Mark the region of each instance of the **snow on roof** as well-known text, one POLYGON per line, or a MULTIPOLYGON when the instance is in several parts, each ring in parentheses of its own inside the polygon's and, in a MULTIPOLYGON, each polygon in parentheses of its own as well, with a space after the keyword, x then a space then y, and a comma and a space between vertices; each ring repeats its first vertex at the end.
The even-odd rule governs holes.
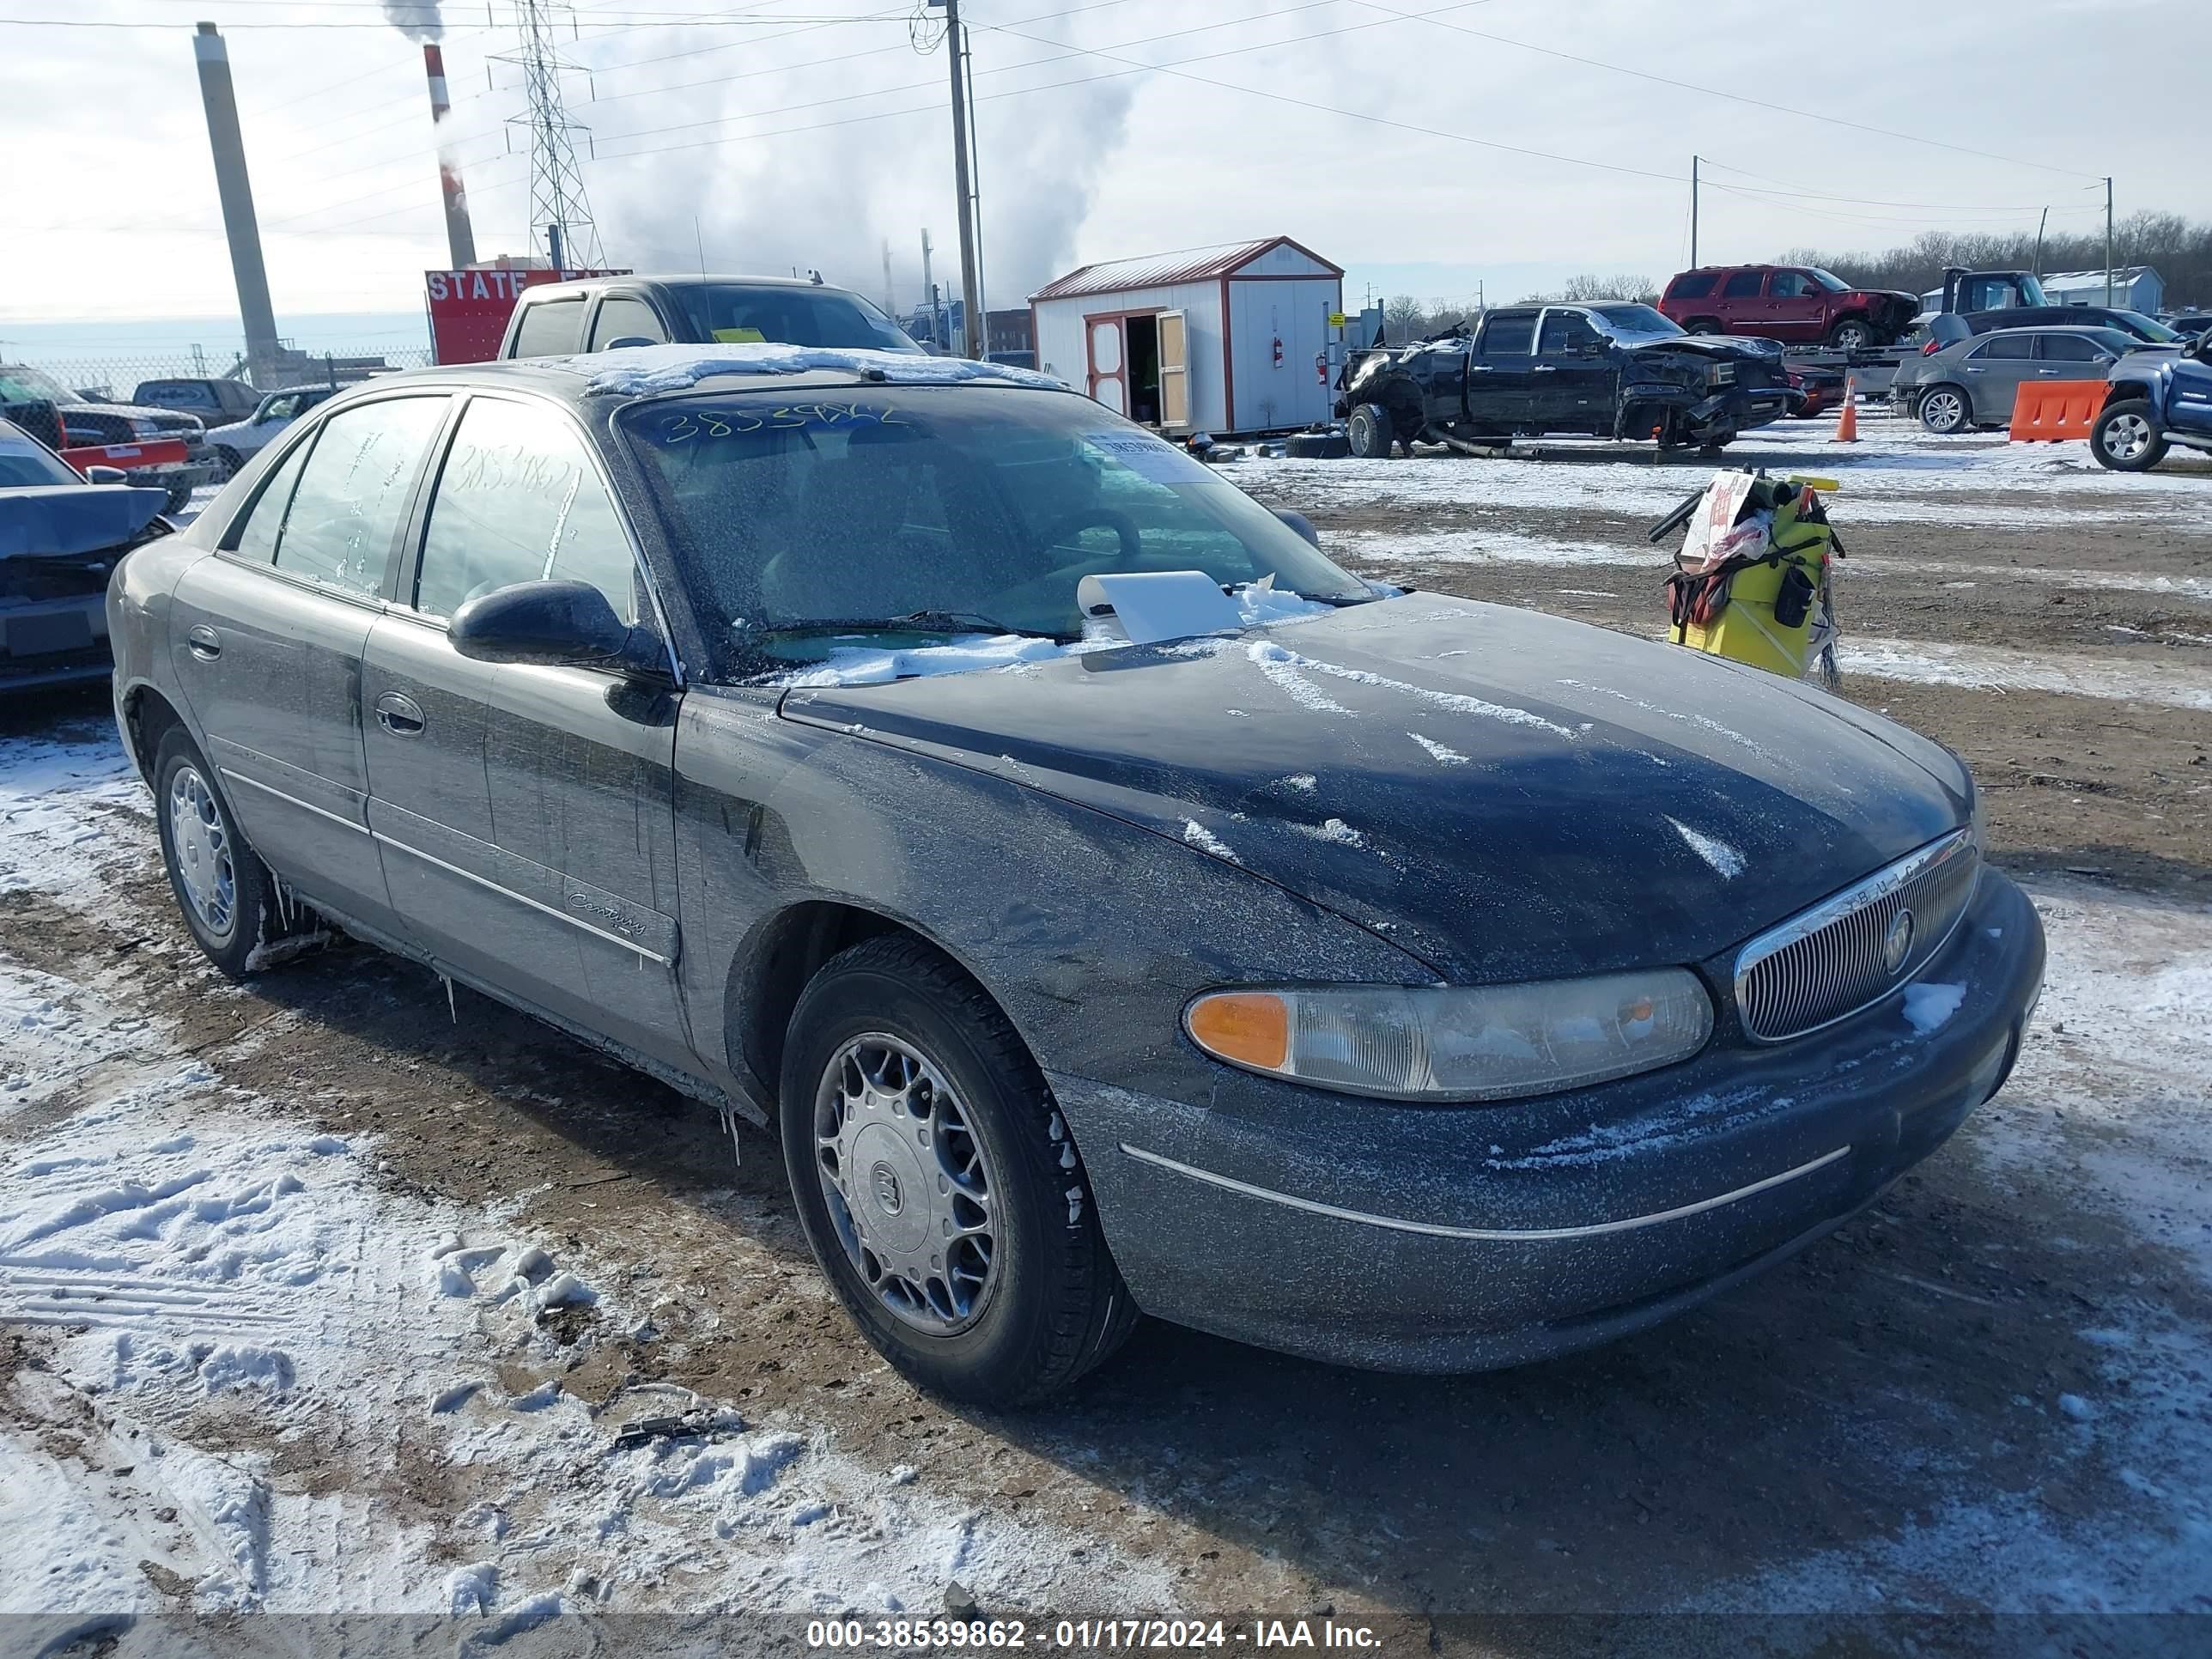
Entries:
POLYGON ((1175 251, 1083 266, 1050 283, 1030 296, 1031 302, 1218 278, 1229 276, 1276 247, 1288 246, 1340 278, 1342 270, 1284 235, 1175 251))
MULTIPOLYGON (((2051 273, 2039 279, 2046 289, 2053 285, 2076 285, 2091 283, 2101 285, 2106 274, 2101 267, 2094 270, 2051 273)), ((2112 279, 2116 286, 2136 279, 2147 273, 2155 275, 2154 268, 2142 264, 2113 267, 2112 279)))
POLYGON ((830 371, 878 378, 892 384, 945 384, 980 380, 1000 380, 1042 389, 1067 390, 1066 383, 1054 377, 995 363, 905 352, 812 348, 758 343, 703 347, 680 343, 633 347, 579 356, 548 359, 537 365, 589 376, 588 392, 596 394, 641 396, 688 389, 703 380, 726 375, 776 375, 830 371))

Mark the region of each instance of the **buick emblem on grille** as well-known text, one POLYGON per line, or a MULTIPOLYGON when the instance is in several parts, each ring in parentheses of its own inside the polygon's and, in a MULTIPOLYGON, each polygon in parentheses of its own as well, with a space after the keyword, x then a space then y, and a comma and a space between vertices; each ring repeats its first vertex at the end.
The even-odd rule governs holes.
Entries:
POLYGON ((1885 969, 1893 977, 1900 971, 1909 954, 1915 930, 1913 913, 1908 908, 1900 908, 1887 927, 1882 940, 1882 959, 1885 969))

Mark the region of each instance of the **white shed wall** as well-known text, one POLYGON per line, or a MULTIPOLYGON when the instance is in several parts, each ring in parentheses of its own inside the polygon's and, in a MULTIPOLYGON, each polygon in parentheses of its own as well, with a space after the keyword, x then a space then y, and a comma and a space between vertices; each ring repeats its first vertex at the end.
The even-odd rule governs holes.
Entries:
MULTIPOLYGON (((1340 307, 1340 278, 1325 275, 1290 280, 1230 279, 1229 331, 1234 389, 1232 407, 1221 423, 1240 432, 1297 427, 1328 417, 1334 398, 1333 387, 1317 383, 1313 362, 1328 343, 1327 316, 1340 307), (1285 347, 1281 366, 1273 362, 1273 340, 1279 336, 1285 347)), ((1278 249, 1267 257, 1289 254, 1301 265, 1310 264, 1288 249, 1278 249)))
POLYGON ((1319 261, 1289 246, 1278 246, 1238 267, 1237 276, 1314 276, 1334 280, 1334 274, 1319 261))
MULTIPOLYGON (((1059 376, 1079 392, 1088 391, 1088 365, 1084 318, 1119 313, 1182 310, 1186 315, 1192 417, 1196 429, 1224 429, 1228 425, 1224 391, 1220 283, 1212 279, 1186 283, 1043 301, 1034 305, 1039 369, 1059 376)), ((1288 283, 1264 283, 1263 288, 1291 287, 1288 283)))

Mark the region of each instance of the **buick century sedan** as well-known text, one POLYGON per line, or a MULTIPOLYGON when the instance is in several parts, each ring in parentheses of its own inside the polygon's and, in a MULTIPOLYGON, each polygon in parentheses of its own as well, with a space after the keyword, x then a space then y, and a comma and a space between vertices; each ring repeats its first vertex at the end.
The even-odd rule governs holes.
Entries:
POLYGON ((1538 612, 1376 587, 1325 558, 1297 515, 1272 513, 1177 448, 1039 375, 948 360, 760 346, 654 348, 386 377, 333 398, 274 441, 190 528, 132 553, 109 592, 118 726, 156 799, 161 845, 185 925, 220 969, 240 975, 330 927, 428 965, 778 1134, 797 1212, 823 1269, 870 1342, 921 1384, 975 1401, 1016 1403, 1062 1389, 1109 1355, 1141 1313, 1331 1362, 1433 1371, 1503 1366, 1632 1332, 1775 1264, 1875 1200, 2005 1082, 2044 970, 2036 913, 1985 857, 1973 782, 1953 753, 1814 689, 1538 612))

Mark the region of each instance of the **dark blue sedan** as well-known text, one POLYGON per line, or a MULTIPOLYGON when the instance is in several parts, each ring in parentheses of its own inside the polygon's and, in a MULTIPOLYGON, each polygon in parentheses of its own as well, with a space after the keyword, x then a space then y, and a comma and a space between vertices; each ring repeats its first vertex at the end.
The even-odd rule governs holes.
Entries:
POLYGON ((947 360, 760 346, 665 349, 385 378, 333 400, 269 447, 188 531, 134 554, 110 592, 118 722, 148 782, 184 920, 218 967, 242 975, 328 925, 428 964, 780 1134, 796 1209, 823 1269, 869 1340, 918 1382, 979 1401, 1018 1402, 1063 1388, 1109 1355, 1141 1312, 1285 1350, 1365 1365, 1443 1370, 1508 1364, 1633 1330, 1780 1260, 1873 1201, 2004 1083, 2043 973, 2036 914, 1984 857, 1972 779, 1948 750, 1820 692, 1703 656, 1525 611, 1375 589, 1184 453, 1039 376, 947 360))

